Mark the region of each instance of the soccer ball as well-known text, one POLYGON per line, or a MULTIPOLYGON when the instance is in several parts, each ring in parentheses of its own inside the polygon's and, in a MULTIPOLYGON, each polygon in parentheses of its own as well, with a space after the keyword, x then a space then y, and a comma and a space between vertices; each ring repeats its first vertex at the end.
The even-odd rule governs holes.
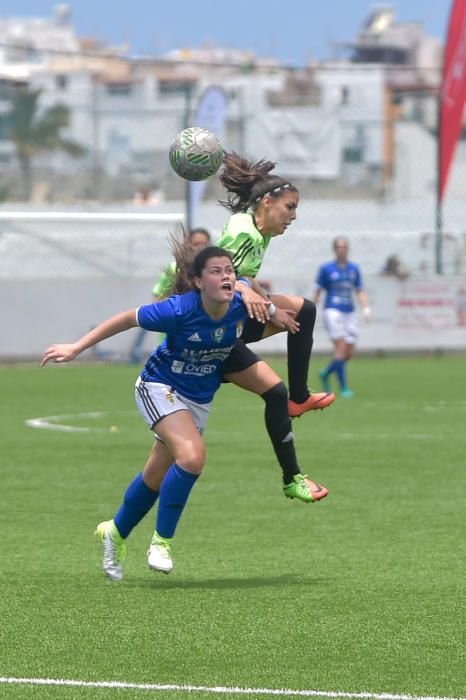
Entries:
POLYGON ((216 173, 223 161, 224 155, 223 148, 214 134, 207 130, 199 127, 189 127, 180 132, 175 138, 169 149, 169 158, 171 166, 177 174, 186 179, 192 181, 204 180, 216 173))

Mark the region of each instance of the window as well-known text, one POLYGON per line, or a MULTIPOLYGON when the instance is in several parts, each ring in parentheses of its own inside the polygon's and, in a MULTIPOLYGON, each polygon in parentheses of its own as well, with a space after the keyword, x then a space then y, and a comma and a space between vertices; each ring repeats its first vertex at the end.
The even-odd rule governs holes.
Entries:
POLYGON ((179 95, 185 95, 189 93, 193 90, 194 85, 191 81, 175 80, 171 81, 165 80, 159 82, 158 91, 160 96, 179 95))
POLYGON ((130 96, 132 92, 133 87, 131 83, 108 83, 106 87, 107 94, 111 96, 130 96))

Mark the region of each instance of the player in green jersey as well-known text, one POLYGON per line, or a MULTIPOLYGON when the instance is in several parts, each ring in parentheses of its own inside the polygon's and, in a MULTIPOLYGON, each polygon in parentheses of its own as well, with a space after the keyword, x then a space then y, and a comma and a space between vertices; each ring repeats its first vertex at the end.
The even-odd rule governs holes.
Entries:
MULTIPOLYGON (((164 270, 154 286, 152 292, 155 301, 164 299, 171 295, 173 286, 177 271, 176 268, 176 263, 173 259, 164 270)), ((190 247, 195 254, 211 243, 211 235, 205 228, 197 227, 190 230, 188 236, 190 247)))
MULTIPOLYGON (((249 299, 254 311, 254 317, 246 322, 242 338, 245 343, 255 342, 287 329, 286 321, 281 329, 276 319, 287 310, 294 312, 299 329, 298 333, 288 332, 287 344, 288 358, 289 410, 290 417, 297 417, 309 410, 326 408, 336 399, 333 393, 310 393, 307 384, 316 312, 315 304, 310 300, 295 296, 273 294, 268 296, 255 279, 259 271, 267 249, 273 237, 283 234, 295 219, 299 200, 299 193, 295 185, 281 177, 269 174, 275 167, 271 161, 262 160, 254 164, 235 153, 228 153, 225 157, 223 169, 218 177, 228 193, 228 200, 221 202, 232 214, 223 229, 218 244, 231 254, 237 277, 250 280, 253 286, 249 299), (270 323, 270 310, 276 312, 274 325, 270 323)), ((243 300, 248 303, 248 297, 243 300)))

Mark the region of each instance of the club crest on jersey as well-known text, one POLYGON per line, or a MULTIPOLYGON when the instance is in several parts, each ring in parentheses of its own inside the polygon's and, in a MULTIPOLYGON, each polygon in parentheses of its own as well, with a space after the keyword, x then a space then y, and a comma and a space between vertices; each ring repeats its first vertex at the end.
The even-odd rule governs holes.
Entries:
POLYGON ((212 332, 212 337, 214 341, 220 343, 224 337, 226 328, 224 327, 219 327, 212 332))
POLYGON ((236 325, 236 338, 240 338, 243 332, 244 324, 244 322, 243 321, 239 321, 236 325))

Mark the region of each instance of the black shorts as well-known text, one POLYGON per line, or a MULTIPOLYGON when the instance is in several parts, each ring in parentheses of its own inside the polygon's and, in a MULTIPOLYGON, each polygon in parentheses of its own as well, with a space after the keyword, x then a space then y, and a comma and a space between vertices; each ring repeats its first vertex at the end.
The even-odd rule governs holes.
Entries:
POLYGON ((223 366, 223 375, 242 371, 262 360, 262 359, 246 346, 243 339, 237 340, 223 366))

